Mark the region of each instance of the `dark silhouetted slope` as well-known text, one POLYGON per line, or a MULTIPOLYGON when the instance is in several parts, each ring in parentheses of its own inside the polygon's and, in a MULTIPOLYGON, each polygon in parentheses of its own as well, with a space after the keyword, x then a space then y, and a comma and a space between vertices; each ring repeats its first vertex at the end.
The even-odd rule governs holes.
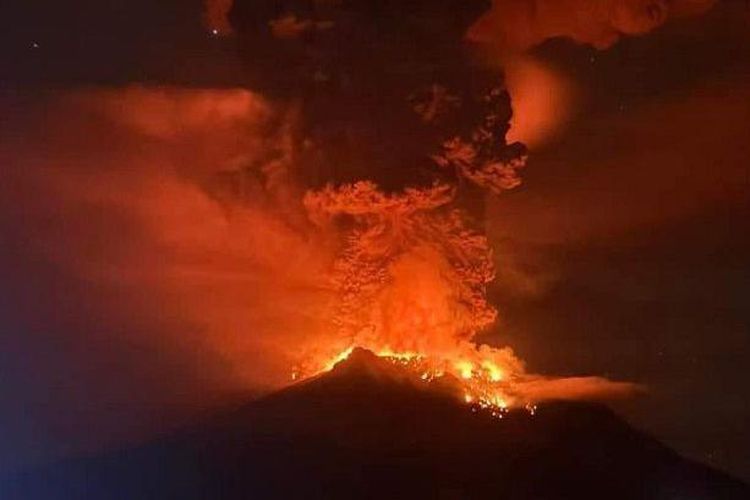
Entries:
POLYGON ((331 372, 223 414, 210 421, 144 447, 98 457, 69 461, 8 479, 0 487, 0 499, 134 499, 381 498, 473 498, 546 499, 616 498, 691 499, 750 499, 748 487, 726 475, 683 459, 650 437, 630 427, 605 407, 580 403, 553 403, 542 405, 534 416, 525 411, 512 411, 502 420, 470 408, 450 397, 411 380, 402 370, 366 351, 358 351, 331 372))

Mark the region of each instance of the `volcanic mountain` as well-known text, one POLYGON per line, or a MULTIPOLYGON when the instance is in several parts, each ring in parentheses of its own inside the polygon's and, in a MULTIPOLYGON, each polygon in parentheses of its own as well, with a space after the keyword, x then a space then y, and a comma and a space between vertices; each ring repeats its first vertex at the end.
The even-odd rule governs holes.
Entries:
POLYGON ((365 350, 356 350, 331 371, 222 414, 156 442, 130 450, 55 464, 7 479, 0 486, 1 499, 104 499, 411 498, 579 499, 583 498, 750 499, 750 487, 717 471, 682 458, 652 438, 632 428, 605 407, 589 403, 553 402, 541 405, 533 412, 523 409, 509 411, 500 418, 457 399, 446 389, 417 381, 402 368, 365 350))

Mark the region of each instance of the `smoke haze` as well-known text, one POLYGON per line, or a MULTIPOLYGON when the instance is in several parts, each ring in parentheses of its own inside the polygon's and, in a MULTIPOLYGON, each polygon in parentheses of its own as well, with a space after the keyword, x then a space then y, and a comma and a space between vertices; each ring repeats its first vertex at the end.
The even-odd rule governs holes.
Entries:
POLYGON ((12 131, 0 143, 2 217, 0 228, 11 244, 3 250, 2 270, 21 289, 4 289, 1 304, 9 330, 6 336, 9 369, 25 392, 5 395, 27 409, 28 419, 48 429, 4 438, 43 440, 46 434, 60 432, 72 443, 87 435, 95 441, 103 437, 97 431, 79 427, 95 420, 105 429, 124 419, 133 422, 128 428, 103 432, 111 439, 132 438, 140 428, 154 426, 152 408, 173 408, 175 413, 193 413, 189 405, 219 398, 224 394, 277 385, 288 378, 291 362, 283 348, 300 345, 316 328, 325 294, 315 273, 324 265, 325 247, 289 225, 289 208, 260 172, 255 183, 256 195, 230 212, 207 194, 206 183, 221 170, 241 164, 252 164, 254 157, 278 148, 279 140, 264 133, 268 110, 260 98, 244 90, 205 91, 139 88, 66 93, 43 96, 11 96, 3 102, 3 114, 12 131), (32 373, 24 365, 24 358, 43 348, 47 360, 32 373), (59 384, 30 388, 53 376, 59 384), (141 404, 132 400, 134 387, 136 383, 141 404))

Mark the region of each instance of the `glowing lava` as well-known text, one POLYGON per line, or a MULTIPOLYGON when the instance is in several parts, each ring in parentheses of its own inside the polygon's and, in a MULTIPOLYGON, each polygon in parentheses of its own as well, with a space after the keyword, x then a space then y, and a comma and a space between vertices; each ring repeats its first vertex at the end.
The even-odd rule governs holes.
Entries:
MULTIPOLYGON (((432 357, 413 352, 398 352, 387 349, 377 350, 363 349, 398 369, 399 376, 430 389, 450 394, 470 408, 472 412, 484 412, 500 419, 512 409, 523 409, 533 416, 537 410, 537 403, 549 400, 596 400, 626 397, 643 390, 639 385, 623 382, 615 382, 598 377, 560 377, 552 378, 523 372, 521 365, 503 364, 502 358, 508 356, 508 349, 498 349, 483 345, 478 347, 468 343, 463 346, 464 355, 452 359, 432 357)), ((328 359, 322 361, 317 372, 303 372, 295 370, 292 379, 306 378, 329 372, 361 350, 360 346, 350 346, 328 359)))
MULTIPOLYGON (((494 416, 501 418, 510 408, 526 405, 529 410, 532 406, 513 396, 513 383, 504 376, 503 369, 491 360, 472 361, 467 359, 460 359, 456 361, 433 359, 417 353, 409 352, 395 352, 388 349, 374 352, 378 357, 403 370, 408 376, 422 384, 434 384, 450 388, 456 396, 475 410, 479 409, 486 410, 494 416)), ((321 373, 329 371, 339 363, 345 361, 354 351, 356 347, 349 347, 328 361, 321 373)))

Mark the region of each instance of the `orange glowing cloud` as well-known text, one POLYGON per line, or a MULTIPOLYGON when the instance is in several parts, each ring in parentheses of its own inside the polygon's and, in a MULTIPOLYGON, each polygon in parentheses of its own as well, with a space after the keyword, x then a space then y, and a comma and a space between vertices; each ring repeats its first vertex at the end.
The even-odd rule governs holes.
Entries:
POLYGON ((326 291, 319 276, 327 261, 326 246, 294 225, 295 211, 303 208, 290 202, 282 168, 275 169, 265 158, 283 156, 283 140, 267 131, 268 106, 258 96, 243 90, 203 90, 135 87, 121 90, 96 90, 49 97, 40 108, 27 109, 14 122, 25 140, 0 142, 0 153, 5 169, 2 195, 10 213, 24 214, 22 230, 30 235, 30 249, 69 273, 120 295, 123 311, 129 303, 140 303, 142 317, 181 325, 165 327, 158 335, 142 339, 139 328, 110 327, 154 348, 173 352, 177 345, 187 356, 205 359, 194 366, 196 371, 210 358, 225 389, 276 385, 287 379, 292 353, 318 330, 326 291), (243 172, 242 188, 253 194, 240 203, 221 184, 230 172, 243 172))
MULTIPOLYGON (((492 8, 478 20, 469 33, 470 39, 501 47, 510 52, 524 51, 550 38, 564 37, 602 49, 613 45, 622 36, 642 35, 659 27, 670 18, 702 14, 713 6, 717 0, 494 0, 492 8)), ((228 16, 235 0, 205 0, 204 18, 206 26, 216 34, 230 34, 232 29, 228 16)))
MULTIPOLYGON (((422 359, 427 378, 450 374, 462 381, 468 395, 497 409, 530 400, 519 383, 535 379, 509 349, 476 344, 475 335, 493 325, 496 313, 485 292, 495 273, 489 241, 455 204, 455 186, 440 184, 388 194, 367 181, 307 192, 295 184, 291 145, 283 118, 257 95, 241 90, 201 90, 135 87, 121 90, 98 90, 54 96, 43 108, 25 113, 24 142, 4 141, 1 148, 12 184, 24 187, 3 193, 15 212, 24 214, 22 230, 32 235, 33 251, 72 275, 118 295, 119 317, 129 304, 139 304, 138 317, 149 317, 166 326, 146 338, 133 326, 107 327, 161 352, 181 351, 187 366, 201 373, 210 365, 212 382, 221 388, 276 387, 292 381, 292 377, 314 374, 357 345, 400 360, 422 359)), ((491 182, 490 175, 508 176, 502 169, 488 169, 478 185, 509 189, 517 183, 491 182)))
POLYGON ((636 36, 648 33, 661 26, 670 18, 703 13, 714 5, 717 0, 494 0, 492 8, 474 24, 467 36, 474 41, 489 45, 504 53, 522 52, 552 38, 568 38, 578 43, 590 45, 599 49, 606 49, 614 44, 623 36, 636 36))
POLYGON ((573 83, 558 71, 543 63, 529 58, 516 58, 506 64, 506 85, 512 97, 513 116, 507 140, 522 142, 532 149, 553 138, 564 126, 572 116, 576 97, 573 83))

